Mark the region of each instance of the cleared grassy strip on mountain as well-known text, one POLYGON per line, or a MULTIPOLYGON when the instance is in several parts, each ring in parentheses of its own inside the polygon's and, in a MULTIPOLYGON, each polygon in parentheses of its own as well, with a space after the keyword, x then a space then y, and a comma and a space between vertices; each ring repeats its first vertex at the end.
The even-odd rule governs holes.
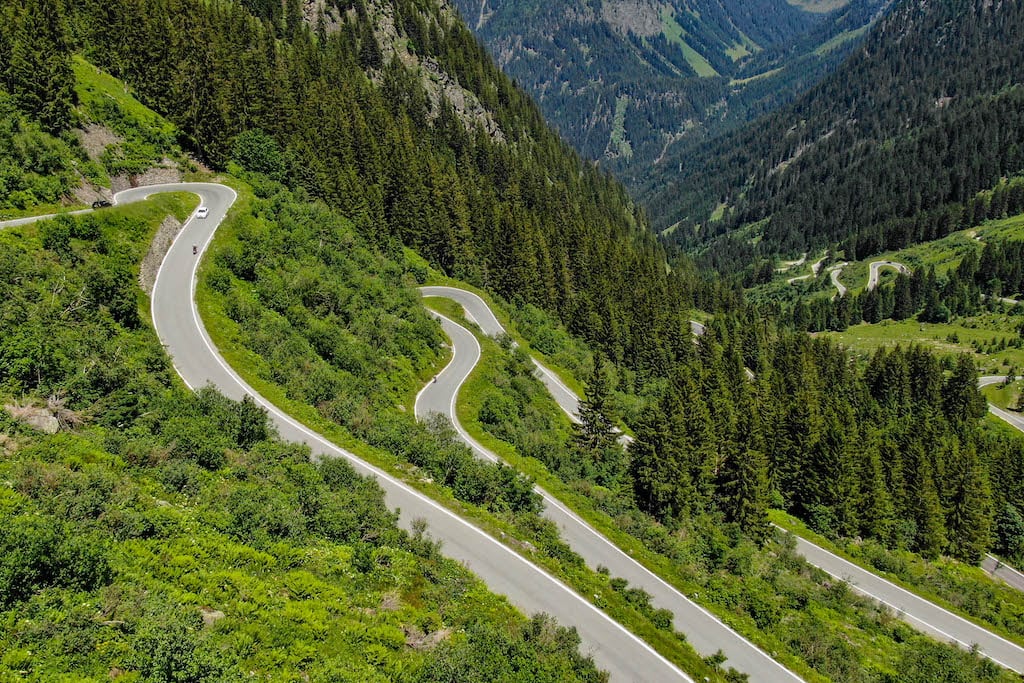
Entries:
POLYGON ((869 355, 879 348, 921 344, 941 354, 951 355, 963 353, 972 354, 982 371, 989 374, 1001 374, 1013 367, 1024 368, 1024 350, 1020 346, 1020 328, 1024 320, 1017 314, 995 313, 968 317, 943 324, 924 323, 914 320, 897 321, 885 320, 874 324, 864 323, 849 327, 846 331, 823 333, 864 356, 869 355))

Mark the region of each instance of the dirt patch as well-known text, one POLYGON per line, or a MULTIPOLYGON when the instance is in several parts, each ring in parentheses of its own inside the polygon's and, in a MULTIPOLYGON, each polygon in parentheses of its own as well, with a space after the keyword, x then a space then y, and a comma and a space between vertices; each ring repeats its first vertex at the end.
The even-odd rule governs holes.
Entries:
POLYGON ((148 295, 152 295, 160 266, 170 247, 183 225, 174 216, 167 216, 158 230, 140 267, 139 282, 140 286, 148 295))
POLYGON ((182 181, 183 174, 177 164, 172 160, 166 157, 161 160, 160 164, 141 174, 129 176, 125 175, 116 176, 111 178, 111 192, 116 193, 129 188, 169 183, 178 183, 182 181))
POLYGON ((30 402, 25 404, 18 402, 4 405, 4 409, 16 420, 36 430, 49 434, 53 434, 59 431, 70 431, 84 422, 83 418, 77 413, 65 407, 65 400, 63 396, 54 395, 49 398, 45 406, 39 406, 30 402))
POLYGON ((204 626, 209 627, 213 626, 218 621, 226 616, 222 611, 211 609, 203 606, 200 610, 204 626))
POLYGON ((17 445, 14 439, 8 435, 0 432, 0 455, 7 456, 13 454, 17 449, 17 445))
POLYGON ((79 142, 91 160, 97 161, 108 146, 122 143, 123 139, 112 130, 105 126, 97 124, 89 124, 78 131, 79 142))
POLYGON ((423 651, 432 649, 451 635, 451 630, 446 628, 425 635, 418 627, 411 625, 406 625, 402 627, 406 637, 405 645, 413 649, 423 651))
POLYGON ((110 192, 103 189, 95 187, 83 178, 82 180, 83 184, 73 190, 73 196, 75 203, 84 204, 89 207, 95 201, 103 199, 109 201, 111 200, 110 192))

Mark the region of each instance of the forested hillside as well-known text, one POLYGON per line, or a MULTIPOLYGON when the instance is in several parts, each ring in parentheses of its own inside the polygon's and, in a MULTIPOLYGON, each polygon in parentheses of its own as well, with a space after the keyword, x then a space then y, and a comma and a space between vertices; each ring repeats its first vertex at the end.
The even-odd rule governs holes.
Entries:
MULTIPOLYGON (((783 443, 746 424, 743 414, 755 415, 740 367, 769 368, 782 362, 774 357, 790 341, 776 340, 769 324, 738 324, 756 316, 725 290, 703 283, 683 266, 666 273, 662 254, 634 215, 622 187, 575 157, 544 124, 537 110, 492 64, 462 24, 430 3, 327 5, 317 18, 266 10, 261 22, 240 5, 191 2, 169 8, 156 0, 122 1, 120 5, 84 2, 54 21, 74 31, 51 45, 56 54, 74 44, 121 73, 150 102, 181 125, 195 151, 216 165, 231 159, 266 178, 284 182, 341 209, 380 252, 395 254, 399 243, 412 247, 447 273, 478 283, 513 302, 547 309, 626 369, 621 388, 644 391, 648 412, 633 415, 640 429, 654 430, 639 439, 628 481, 639 502, 666 523, 697 508, 719 512, 755 534, 764 519, 738 510, 763 510, 773 494, 807 519, 840 519, 843 532, 869 532, 835 508, 842 496, 812 506, 800 492, 807 478, 829 477, 829 458, 858 472, 857 457, 844 444, 865 444, 878 415, 862 403, 860 390, 805 396, 807 385, 779 385, 762 398, 796 431, 783 443), (686 385, 679 374, 710 378, 695 385, 721 422, 715 430, 676 437, 658 446, 696 401, 671 398, 686 385), (736 308, 740 317, 705 340, 696 359, 688 329, 688 307, 694 300, 710 309, 736 308), (443 72, 478 93, 485 112, 472 116, 450 104, 451 91, 437 91, 424 84, 443 72), (813 419, 813 436, 798 437, 805 411, 823 410, 829 400, 837 423, 853 430, 826 439, 813 419), (814 452, 822 447, 822 469, 811 463, 790 476, 778 468, 814 452), (749 471, 729 468, 760 461, 746 453, 763 453, 763 465, 749 471), (739 475, 754 478, 733 490, 739 475), (689 480, 700 497, 686 494, 689 480)), ((244 280, 263 280, 278 269, 255 238, 223 265, 244 280)), ((842 354, 805 352, 806 375, 826 376, 842 354)), ((974 445, 977 416, 969 410, 941 418, 963 426, 963 450, 974 445)), ((930 552, 947 550, 945 542, 910 535, 885 538, 930 552)), ((911 432, 927 453, 944 439, 944 428, 911 432)), ((333 347, 314 340, 312 350, 329 363, 346 363, 333 347)), ((307 382, 297 395, 315 404, 323 404, 324 388, 307 382)), ((991 540, 980 531, 970 550, 955 553, 970 559, 991 540)), ((895 501, 912 499, 897 479, 887 484, 895 501)), ((940 517, 950 514, 957 496, 944 490, 940 517)), ((959 405, 978 400, 973 386, 965 386, 959 405)), ((234 308, 241 321, 250 308, 240 301, 234 308)), ((272 343, 259 351, 270 356, 284 348, 272 343)), ((348 407, 335 416, 343 422, 353 418, 348 407)), ((11 79, 15 95, 29 86, 11 79)))
MULTIPOLYGON (((381 246, 405 243, 447 271, 512 299, 528 301, 558 313, 579 334, 606 342, 613 357, 649 367, 666 362, 684 343, 678 324, 687 306, 687 297, 669 296, 663 257, 620 186, 575 155, 544 123, 539 111, 493 64, 460 20, 431 3, 396 2, 332 4, 331 19, 305 21, 290 14, 259 20, 238 4, 189 1, 169 6, 156 0, 115 2, 86 2, 63 8, 47 2, 71 30, 69 43, 126 80, 144 101, 181 126, 193 151, 215 166, 224 165, 239 143, 256 151, 242 156, 253 170, 263 170, 345 211, 381 246), (645 330, 642 343, 633 327, 645 330)), ((66 44, 54 42, 50 52, 66 49, 66 44)))
MULTIPOLYGON (((489 425, 597 502, 627 531, 679 564, 705 564, 708 590, 750 630, 765 632, 825 676, 881 680, 919 660, 948 661, 979 680, 998 680, 995 667, 912 636, 875 608, 814 583, 791 549, 754 554, 769 539, 768 506, 789 510, 826 535, 867 537, 884 546, 974 561, 998 540, 1022 547, 1013 511, 1023 507, 1021 444, 985 430, 974 368, 966 358, 947 362, 916 349, 880 354, 865 370, 830 343, 783 331, 722 282, 704 280, 682 259, 672 269, 620 184, 579 158, 546 126, 537 108, 498 70, 462 23, 439 3, 408 0, 314 4, 141 0, 75 2, 3 0, 5 16, 15 28, 0 46, 0 71, 14 128, 66 141, 61 156, 79 155, 70 135, 83 112, 70 79, 76 50, 124 78, 131 90, 175 123, 178 142, 206 163, 251 181, 256 197, 219 238, 206 264, 200 294, 219 331, 246 358, 253 376, 342 435, 480 514, 494 515, 548 565, 583 577, 583 564, 540 517, 529 480, 512 470, 475 461, 441 425, 421 426, 403 406, 440 360, 440 335, 410 288, 428 273, 410 247, 441 272, 471 281, 556 330, 561 326, 593 345, 576 369, 590 378, 585 425, 570 443, 524 427, 515 395, 529 381, 508 384, 507 404, 493 402, 489 425), (697 344, 688 330, 693 303, 718 314, 697 344), (627 455, 608 428, 620 415, 638 437, 627 455), (751 572, 765 570, 755 589, 715 575, 751 572), (868 653, 858 662, 845 634, 853 628, 868 653), (843 616, 805 611, 809 595, 843 616), (27 38, 32 21, 51 27, 27 38), (796 576, 779 579, 774 560, 796 576), (688 555, 674 552, 689 537, 688 555)), ((21 651, 36 648, 33 612, 54 587, 68 605, 107 599, 111 575, 141 592, 151 590, 146 572, 188 565, 160 544, 195 533, 212 549, 236 542, 267 552, 293 572, 253 591, 302 599, 330 593, 319 582, 332 551, 340 553, 357 593, 370 573, 380 600, 356 604, 373 623, 352 661, 430 680, 460 665, 466 680, 597 677, 575 651, 573 637, 543 622, 526 624, 483 597, 469 609, 471 579, 444 563, 427 539, 397 532, 383 508, 348 509, 369 484, 304 462, 306 454, 275 443, 249 405, 181 394, 139 310, 133 281, 148 235, 114 219, 59 221, 0 251, 5 288, 21 292, 5 300, 0 374, 5 399, 44 401, 101 454, 47 453, 44 439, 6 421, 3 433, 14 436, 4 514, 27 526, 75 497, 46 488, 97 461, 112 461, 157 518, 169 503, 182 526, 129 525, 121 547, 121 509, 111 502, 38 534, 59 559, 77 530, 99 543, 97 573, 76 574, 43 562, 32 596, 13 595, 7 638, 21 651), (151 538, 158 560, 139 567, 131 553, 151 538), (435 649, 416 648, 436 632, 435 649)), ((240 670, 276 671, 251 641, 273 642, 264 605, 242 605, 220 625, 205 631, 195 613, 216 604, 221 584, 199 585, 166 569, 190 610, 170 632, 195 645, 196 667, 208 666, 207 648, 220 647, 225 670, 201 669, 209 679, 240 670)), ((120 618, 117 600, 99 622, 143 624, 116 641, 125 650, 164 653, 162 642, 134 639, 162 629, 161 622, 120 618)), ((275 603, 276 612, 311 627, 310 640, 332 631, 334 615, 310 614, 313 606, 275 603)), ((662 629, 667 621, 643 597, 603 577, 635 617, 662 629)), ((970 607, 1017 634, 1024 625, 986 595, 970 607)), ((300 643, 287 656, 326 678, 332 667, 300 643)), ((131 671, 151 665, 132 658, 131 671)))
POLYGON ((856 45, 859 34, 887 4, 879 0, 855 0, 828 14, 811 13, 782 0, 735 2, 728 0, 675 0, 667 3, 648 0, 592 0, 583 3, 458 0, 455 4, 504 70, 535 97, 548 119, 585 158, 597 159, 630 186, 645 182, 655 161, 663 159, 673 146, 719 132, 784 103, 814 83, 856 45))
POLYGON ((1019 3, 946 0, 930 3, 901 2, 876 28, 839 71, 785 109, 745 129, 690 149, 676 158, 682 166, 658 177, 646 188, 644 196, 659 229, 679 223, 672 237, 686 247, 714 243, 712 262, 731 270, 759 254, 800 252, 807 247, 839 243, 857 258, 877 250, 898 248, 917 240, 915 221, 958 224, 965 219, 964 205, 980 191, 993 188, 1001 177, 1024 170, 1020 141, 1022 133, 1021 78, 1024 13, 1019 3), (717 236, 747 225, 742 238, 728 240, 717 236), (741 243, 754 235, 763 235, 756 252, 741 243), (725 208, 723 220, 707 221, 719 203, 725 208))

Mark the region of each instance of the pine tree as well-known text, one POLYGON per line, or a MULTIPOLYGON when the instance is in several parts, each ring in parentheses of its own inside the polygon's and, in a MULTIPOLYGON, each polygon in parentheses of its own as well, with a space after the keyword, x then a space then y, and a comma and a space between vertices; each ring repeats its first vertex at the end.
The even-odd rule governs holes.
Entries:
POLYGON ((608 383, 606 360, 599 353, 595 358, 593 371, 587 385, 586 398, 579 403, 580 423, 574 426, 574 443, 575 451, 588 461, 593 469, 598 483, 608 485, 616 481, 621 473, 622 462, 621 449, 616 440, 617 434, 611 417, 610 390, 608 383))
POLYGON ((931 465, 923 449, 918 443, 912 447, 911 457, 914 463, 912 498, 914 500, 916 529, 915 550, 925 557, 934 559, 946 548, 947 540, 943 510, 933 477, 931 465))
POLYGON ((957 482, 948 520, 950 547, 950 554, 960 560, 972 564, 979 563, 990 544, 991 522, 991 494, 986 473, 980 462, 974 444, 970 444, 962 450, 956 470, 957 482))
POLYGON ((1024 516, 1021 515, 1016 506, 1010 503, 1005 503, 996 519, 996 543, 995 550, 1002 556, 1012 560, 1024 556, 1024 516))
POLYGON ((75 104, 74 75, 71 66, 71 52, 56 0, 33 0, 20 12, 15 9, 13 27, 4 27, 11 32, 6 78, 7 85, 22 111, 36 118, 51 132, 59 132, 72 124, 72 109, 75 104))
POLYGON ((728 521, 738 524, 742 530, 759 544, 764 542, 770 531, 767 515, 769 496, 768 471, 768 462, 763 453, 757 450, 750 449, 742 451, 737 448, 726 458, 721 475, 721 483, 719 490, 720 505, 728 521))

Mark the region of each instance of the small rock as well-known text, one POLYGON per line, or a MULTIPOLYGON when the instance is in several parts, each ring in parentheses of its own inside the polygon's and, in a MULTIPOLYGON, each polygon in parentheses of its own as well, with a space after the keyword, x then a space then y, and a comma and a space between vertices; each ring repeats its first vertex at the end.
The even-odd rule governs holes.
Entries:
POLYGON ((202 615, 202 619, 206 627, 210 627, 219 620, 225 618, 226 615, 221 611, 204 607, 200 609, 202 615))

